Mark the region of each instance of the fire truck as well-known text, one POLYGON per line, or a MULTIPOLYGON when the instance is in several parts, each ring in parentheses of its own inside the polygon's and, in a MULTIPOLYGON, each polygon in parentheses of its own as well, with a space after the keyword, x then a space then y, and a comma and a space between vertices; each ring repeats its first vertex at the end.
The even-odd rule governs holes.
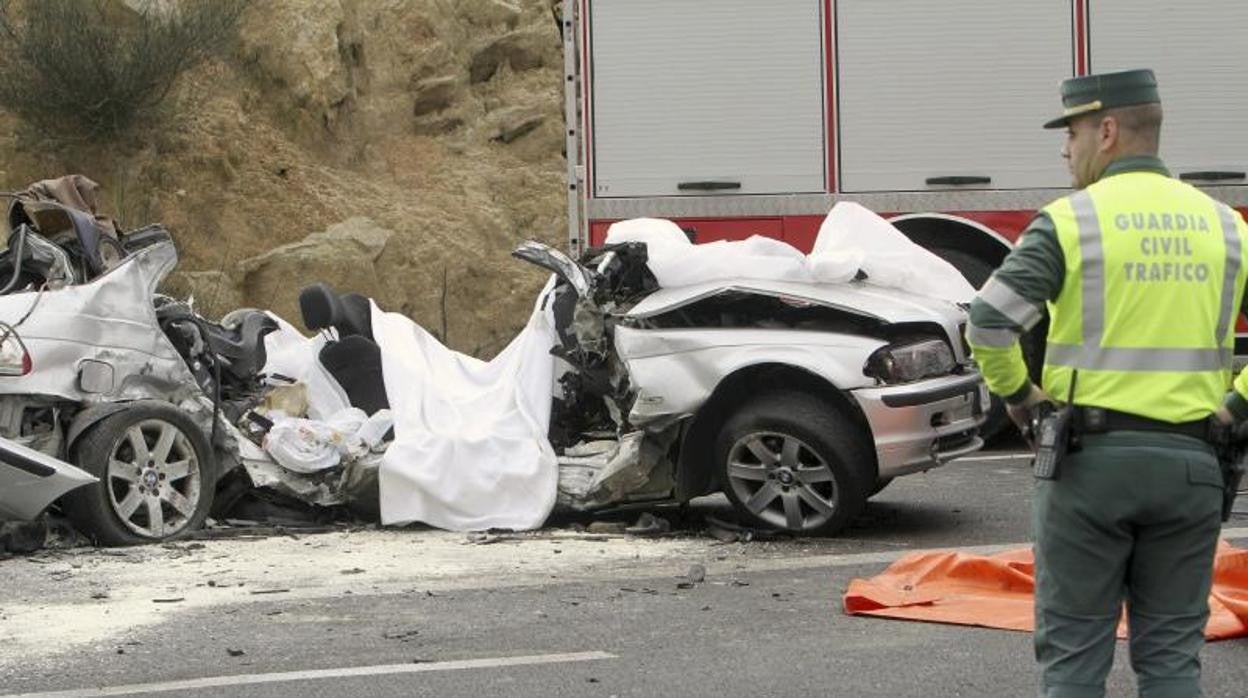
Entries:
POLYGON ((1241 0, 689 0, 565 0, 562 24, 565 45, 569 242, 573 252, 601 243, 612 221, 643 216, 673 219, 697 242, 767 235, 809 251, 824 216, 837 201, 854 201, 886 216, 910 239, 949 260, 977 287, 1003 259, 1038 207, 1068 192, 1071 180, 1059 153, 1065 134, 1039 127, 1060 109, 1057 84, 1068 76, 1148 66, 1158 75, 1165 111, 1161 154, 1174 175, 1243 210, 1248 204, 1248 41, 1248 3, 1241 0))

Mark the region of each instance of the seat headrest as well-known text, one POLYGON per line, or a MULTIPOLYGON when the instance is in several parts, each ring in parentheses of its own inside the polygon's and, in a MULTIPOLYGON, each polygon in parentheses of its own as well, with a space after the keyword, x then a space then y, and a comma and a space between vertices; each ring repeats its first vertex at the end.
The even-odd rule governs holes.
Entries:
POLYGON ((336 326, 340 321, 343 314, 340 298, 327 283, 318 282, 301 289, 299 296, 299 305, 304 324, 308 329, 316 331, 330 328, 336 326))
POLYGON ((341 315, 337 321, 340 337, 345 337, 351 335, 359 335, 368 339, 373 340, 371 324, 371 305, 369 299, 361 294, 353 293, 346 293, 339 296, 341 315))

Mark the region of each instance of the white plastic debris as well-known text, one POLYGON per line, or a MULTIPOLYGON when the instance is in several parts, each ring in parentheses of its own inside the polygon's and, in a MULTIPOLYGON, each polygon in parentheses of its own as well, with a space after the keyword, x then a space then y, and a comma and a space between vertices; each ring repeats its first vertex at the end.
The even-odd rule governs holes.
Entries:
POLYGON ((394 420, 392 412, 388 409, 381 409, 376 412, 363 423, 355 433, 370 449, 376 450, 382 443, 385 436, 393 426, 394 420))
POLYGON ((297 418, 278 418, 265 437, 263 446, 278 464, 289 470, 305 474, 315 473, 340 464, 341 456, 332 442, 334 431, 326 425, 309 420, 297 418))
POLYGON ((349 407, 332 414, 325 422, 330 426, 342 434, 355 435, 368 419, 368 415, 361 409, 354 407, 349 407))
POLYGON ((307 474, 318 472, 336 466, 345 459, 352 460, 368 453, 369 447, 357 433, 368 420, 367 414, 357 408, 351 407, 336 412, 323 422, 313 420, 283 416, 276 412, 271 414, 274 424, 264 439, 264 448, 279 464, 291 471, 307 474))

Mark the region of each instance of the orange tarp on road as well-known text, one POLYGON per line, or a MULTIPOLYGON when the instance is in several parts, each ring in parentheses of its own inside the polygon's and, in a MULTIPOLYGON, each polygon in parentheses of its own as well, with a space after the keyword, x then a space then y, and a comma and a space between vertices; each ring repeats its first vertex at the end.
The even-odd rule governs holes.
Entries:
MULTIPOLYGON (((1034 564, 1031 548, 1019 548, 988 556, 974 555, 949 551, 915 552, 895 562, 883 573, 871 579, 853 579, 843 599, 845 613, 852 615, 864 615, 1025 631, 1034 630, 1034 564)), ((1211 640, 1248 636, 1248 550, 1236 548, 1222 540, 1217 551, 1206 636, 1211 640)), ((1125 624, 1120 623, 1118 635, 1125 638, 1125 624)))

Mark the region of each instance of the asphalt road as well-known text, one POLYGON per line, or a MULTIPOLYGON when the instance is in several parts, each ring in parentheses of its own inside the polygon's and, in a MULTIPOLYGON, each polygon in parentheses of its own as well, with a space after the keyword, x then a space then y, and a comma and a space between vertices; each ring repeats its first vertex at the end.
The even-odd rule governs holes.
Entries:
MULTIPOLYGON (((7 654, 0 663, 0 694, 48 695, 312 696, 1033 696, 1036 680, 1029 633, 852 617, 842 614, 839 599, 852 578, 878 574, 892 558, 917 548, 1024 545, 1028 539, 1030 477, 1023 460, 997 455, 898 480, 878 496, 850 531, 837 539, 781 539, 723 543, 699 532, 702 515, 729 516, 723 500, 705 500, 682 518, 690 528, 648 543, 671 551, 652 560, 635 551, 615 565, 543 570, 544 560, 556 560, 566 545, 543 534, 521 540, 502 540, 475 553, 523 556, 526 570, 485 576, 468 570, 451 581, 354 588, 343 574, 351 559, 324 559, 325 576, 335 576, 332 593, 252 597, 243 602, 191 606, 156 621, 125 629, 126 617, 114 619, 123 628, 93 643, 7 654), (705 568, 705 581, 682 585, 690 565, 705 568)), ((1205 690, 1210 697, 1248 694, 1248 640, 1211 643, 1204 652, 1205 690)), ((1122 642, 1109 694, 1134 695, 1134 685, 1122 642)), ((1239 515, 1227 525, 1240 546, 1248 544, 1248 516, 1239 515)), ((409 545, 400 552, 413 578, 418 580, 423 558, 409 545)), ((383 544, 397 546, 437 532, 415 530, 383 544)), ((0 563, 0 573, 25 571, 12 560, 0 563)), ((602 554, 633 541, 604 540, 602 554)), ((211 541, 197 555, 215 551, 211 541)))

